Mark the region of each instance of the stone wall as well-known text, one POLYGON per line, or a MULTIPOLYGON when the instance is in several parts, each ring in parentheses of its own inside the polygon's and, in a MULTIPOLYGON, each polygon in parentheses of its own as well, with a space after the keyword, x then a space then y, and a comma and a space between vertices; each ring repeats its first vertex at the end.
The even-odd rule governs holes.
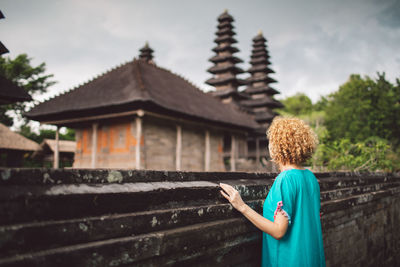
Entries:
MULTIPOLYGON (((222 181, 234 185, 241 193, 245 201, 259 211, 276 174, 263 173, 183 172, 151 171, 12 169, 1 169, 0 174, 0 266, 225 266, 259 266, 261 233, 232 208, 219 194, 218 183, 222 181)), ((383 174, 319 173, 322 205, 322 222, 327 266, 400 266, 400 179, 399 175, 383 174)))

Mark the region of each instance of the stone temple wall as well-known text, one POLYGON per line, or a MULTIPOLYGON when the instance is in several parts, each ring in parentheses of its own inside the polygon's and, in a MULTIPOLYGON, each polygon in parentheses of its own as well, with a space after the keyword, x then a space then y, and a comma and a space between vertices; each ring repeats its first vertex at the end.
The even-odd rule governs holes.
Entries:
MULTIPOLYGON (((269 173, 186 172, 96 170, 9 169, 0 169, 0 266, 260 266, 261 233, 229 205, 219 194, 218 182, 223 182, 233 185, 238 189, 246 202, 259 211, 276 174, 269 173)), ((396 174, 318 173, 317 177, 320 183, 323 232, 327 266, 400 266, 400 177, 396 174)))

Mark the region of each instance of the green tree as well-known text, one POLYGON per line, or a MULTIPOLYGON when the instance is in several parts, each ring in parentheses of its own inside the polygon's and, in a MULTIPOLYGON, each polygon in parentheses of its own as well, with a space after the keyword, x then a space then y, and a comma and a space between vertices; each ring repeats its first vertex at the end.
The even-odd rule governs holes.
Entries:
POLYGON ((319 100, 313 105, 313 110, 319 112, 319 111, 323 111, 325 110, 327 105, 328 105, 328 99, 326 97, 322 96, 321 96, 319 100))
POLYGON ((325 119, 325 124, 330 135, 330 141, 346 139, 353 143, 362 142, 372 136, 375 136, 390 141, 396 148, 400 143, 400 88, 400 84, 398 79, 396 87, 385 79, 385 74, 378 74, 378 78, 373 80, 367 76, 363 78, 358 75, 351 75, 348 81, 340 87, 338 91, 330 95, 325 110, 326 114, 325 119))
POLYGON ((312 111, 313 107, 311 99, 306 95, 302 93, 298 93, 293 96, 287 98, 281 101, 283 103, 284 107, 283 109, 284 113, 288 113, 296 116, 304 114, 308 114, 312 111))
MULTIPOLYGON (((42 63, 37 66, 32 66, 31 59, 25 54, 20 54, 14 59, 0 57, 0 75, 12 81, 22 88, 23 88, 34 98, 43 93, 47 92, 48 88, 55 83, 55 82, 50 79, 53 78, 53 74, 46 74, 46 68, 45 63, 42 63)), ((13 122, 13 118, 10 115, 10 111, 14 112, 18 120, 23 120, 22 113, 26 111, 32 103, 29 102, 22 102, 0 106, 0 122, 8 126, 12 126, 13 122)))
MULTIPOLYGON (((23 125, 20 130, 19 133, 27 138, 32 140, 39 144, 43 142, 44 139, 55 139, 56 132, 55 130, 47 129, 41 129, 37 135, 34 131, 33 132, 29 125, 23 125)), ((60 133, 59 135, 59 139, 62 140, 69 140, 74 141, 75 139, 75 131, 72 129, 67 128, 65 134, 60 133)))
POLYGON ((362 142, 352 142, 348 139, 344 138, 327 144, 320 144, 317 150, 313 157, 312 163, 315 169, 318 169, 317 166, 326 166, 328 170, 375 171, 379 170, 384 171, 397 171, 400 167, 399 156, 392 149, 386 140, 375 137, 371 137, 362 142))

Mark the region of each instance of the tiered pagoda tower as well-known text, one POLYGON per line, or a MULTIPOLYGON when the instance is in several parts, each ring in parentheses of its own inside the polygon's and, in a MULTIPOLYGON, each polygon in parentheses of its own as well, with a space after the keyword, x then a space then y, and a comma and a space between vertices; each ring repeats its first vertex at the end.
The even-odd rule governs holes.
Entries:
POLYGON ((273 79, 268 75, 275 72, 270 67, 269 54, 267 49, 266 40, 260 31, 259 33, 253 40, 253 48, 250 62, 251 68, 247 71, 252 75, 245 80, 248 82, 248 87, 243 91, 251 96, 251 99, 241 101, 241 105, 250 109, 254 112, 256 121, 267 129, 269 124, 276 115, 273 111, 274 108, 280 108, 284 106, 281 103, 273 98, 273 95, 280 93, 269 85, 277 81, 273 79))
POLYGON ((236 33, 233 31, 234 27, 232 23, 234 20, 232 16, 225 10, 218 18, 218 29, 216 33, 217 37, 214 41, 217 45, 212 50, 217 54, 208 60, 215 64, 207 71, 215 76, 206 81, 206 83, 216 88, 216 91, 212 92, 213 95, 221 99, 223 103, 227 103, 231 102, 238 103, 242 100, 249 99, 248 95, 238 92, 238 86, 246 84, 246 82, 236 77, 236 75, 245 72, 240 68, 235 65, 244 61, 233 55, 239 51, 233 44, 237 42, 234 37, 236 33))
MULTIPOLYGON (((268 141, 265 133, 271 122, 277 114, 272 109, 283 107, 281 103, 273 98, 274 95, 280 93, 269 85, 277 81, 273 79, 268 75, 275 72, 270 67, 269 54, 267 49, 266 40, 260 31, 259 33, 253 40, 253 46, 250 63, 252 66, 246 71, 252 75, 246 79, 248 85, 244 92, 252 97, 247 100, 242 100, 240 104, 254 113, 256 122, 260 125, 260 128, 247 138, 247 144, 250 158, 254 158, 257 169, 263 169, 260 164, 267 165, 272 163, 262 160, 269 157, 268 148, 268 141)), ((273 168, 272 164, 271 166, 267 167, 269 169, 273 168)))
POLYGON ((153 55, 154 50, 150 48, 148 42, 146 42, 144 47, 139 50, 140 52, 139 59, 140 59, 146 62, 150 63, 154 63, 153 60, 153 55))

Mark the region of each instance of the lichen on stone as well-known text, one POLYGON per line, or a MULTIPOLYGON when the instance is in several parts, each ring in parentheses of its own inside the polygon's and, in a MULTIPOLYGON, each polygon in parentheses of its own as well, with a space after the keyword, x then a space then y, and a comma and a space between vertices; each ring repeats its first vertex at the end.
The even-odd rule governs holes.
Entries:
POLYGON ((202 210, 201 208, 198 212, 198 215, 201 216, 204 214, 203 208, 202 210))
POLYGON ((9 179, 11 176, 11 171, 10 169, 6 169, 2 171, 1 176, 4 181, 9 179))
POLYGON ((122 172, 116 171, 110 171, 107 177, 108 184, 109 183, 115 183, 115 182, 119 183, 123 181, 123 177, 121 173, 122 172))
POLYGON ((88 226, 87 225, 83 223, 79 223, 79 227, 82 231, 86 232, 88 230, 88 226))
POLYGON ((158 222, 156 217, 154 215, 151 222, 152 227, 155 227, 156 226, 158 222))
POLYGON ((178 216, 177 213, 173 213, 171 217, 171 219, 173 223, 177 223, 178 219, 177 221, 178 216))
POLYGON ((54 181, 50 176, 48 173, 44 173, 43 176, 43 183, 47 183, 49 181, 50 183, 54 183, 54 181))

